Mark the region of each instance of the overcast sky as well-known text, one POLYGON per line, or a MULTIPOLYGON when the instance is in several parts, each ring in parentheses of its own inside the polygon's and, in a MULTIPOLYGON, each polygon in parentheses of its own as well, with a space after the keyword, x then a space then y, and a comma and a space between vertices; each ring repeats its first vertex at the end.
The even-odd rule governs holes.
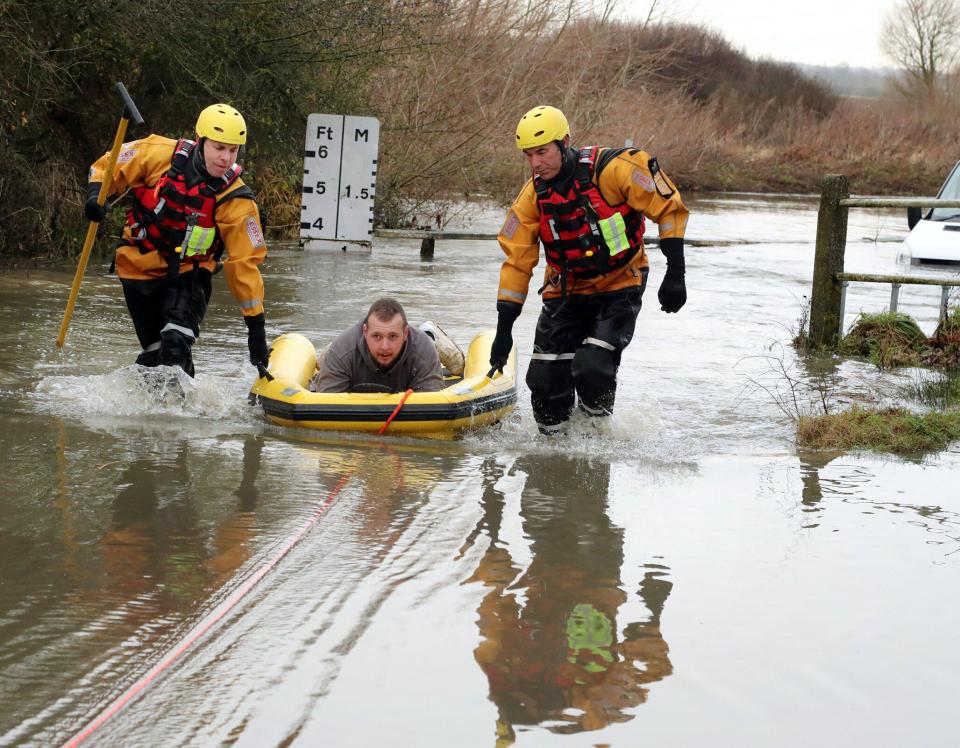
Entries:
MULTIPOLYGON (((854 67, 880 67, 891 66, 879 51, 878 40, 884 17, 897 4, 897 0, 772 0, 659 0, 659 7, 669 10, 672 18, 712 27, 720 32, 734 45, 753 57, 767 57, 781 61, 828 65, 847 64, 854 67)), ((622 7, 633 17, 645 17, 650 4, 648 0, 622 0, 622 7)))

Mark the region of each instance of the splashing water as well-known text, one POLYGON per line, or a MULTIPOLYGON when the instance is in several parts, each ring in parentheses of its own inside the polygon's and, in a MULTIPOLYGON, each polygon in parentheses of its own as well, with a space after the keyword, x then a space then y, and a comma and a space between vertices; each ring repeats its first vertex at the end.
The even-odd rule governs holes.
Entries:
POLYGON ((108 373, 96 375, 49 376, 41 379, 32 395, 39 409, 56 415, 133 417, 158 416, 202 417, 207 419, 248 421, 251 417, 245 398, 249 383, 246 379, 221 377, 201 374, 193 379, 177 366, 145 367, 133 364, 108 373))
POLYGON ((529 406, 529 394, 522 390, 518 397, 518 409, 506 417, 497 428, 480 431, 466 436, 464 440, 471 448, 506 453, 547 455, 556 454, 590 457, 602 457, 615 460, 644 458, 656 461, 673 462, 682 457, 680 448, 665 432, 662 415, 662 408, 653 397, 647 395, 624 400, 610 417, 596 418, 575 410, 565 428, 552 437, 541 436, 529 406))

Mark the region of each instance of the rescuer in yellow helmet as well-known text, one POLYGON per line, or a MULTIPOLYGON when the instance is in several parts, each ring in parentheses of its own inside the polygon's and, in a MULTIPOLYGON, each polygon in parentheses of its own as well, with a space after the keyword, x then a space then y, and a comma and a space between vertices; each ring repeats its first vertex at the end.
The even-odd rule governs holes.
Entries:
MULTIPOLYGON (((227 283, 241 310, 246 324, 250 362, 264 368, 268 362, 263 301, 264 289, 259 267, 267 252, 254 194, 240 179, 242 168, 236 160, 247 139, 247 124, 238 110, 221 102, 203 109, 195 125, 197 140, 182 139, 178 141, 155 134, 123 145, 111 183, 111 194, 131 193, 122 240, 116 251, 113 267, 120 278, 126 302, 142 350, 136 361, 143 366, 175 365, 194 375, 192 345, 198 337, 211 292, 211 278, 225 249, 227 256, 222 265, 227 283)), ((110 154, 105 154, 91 166, 84 212, 90 221, 101 221, 106 210, 96 201, 110 154)))
POLYGON ((536 329, 533 353, 526 377, 534 414, 541 433, 561 431, 576 405, 588 416, 607 416, 613 412, 617 374, 622 352, 632 338, 648 273, 648 262, 643 243, 645 217, 659 224, 660 247, 667 260, 667 269, 657 295, 663 312, 678 312, 686 302, 683 236, 689 214, 678 191, 651 154, 632 148, 570 147, 570 128, 563 112, 551 106, 538 106, 525 113, 516 127, 516 146, 524 154, 533 173, 512 205, 497 239, 506 257, 501 268, 497 300, 498 322, 490 359, 491 367, 503 369, 513 347, 512 327, 520 313, 542 245, 547 265, 542 289, 543 305, 536 329))

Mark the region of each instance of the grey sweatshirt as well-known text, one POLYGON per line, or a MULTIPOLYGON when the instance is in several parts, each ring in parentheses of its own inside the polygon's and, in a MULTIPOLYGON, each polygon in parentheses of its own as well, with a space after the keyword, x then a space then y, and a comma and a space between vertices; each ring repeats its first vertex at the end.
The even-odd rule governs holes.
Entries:
POLYGON ((409 388, 415 391, 437 391, 443 388, 441 367, 434 343, 428 335, 413 326, 409 326, 409 336, 399 356, 388 369, 382 369, 371 355, 363 336, 363 321, 352 326, 338 336, 329 347, 315 385, 318 392, 347 392, 356 384, 373 383, 389 386, 393 391, 404 391, 409 388))

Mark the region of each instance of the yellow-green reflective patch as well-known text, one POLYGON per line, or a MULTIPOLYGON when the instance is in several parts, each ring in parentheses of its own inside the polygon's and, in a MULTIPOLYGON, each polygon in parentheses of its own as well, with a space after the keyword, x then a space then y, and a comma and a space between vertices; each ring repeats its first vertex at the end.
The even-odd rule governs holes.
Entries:
POLYGON ((625 222, 621 214, 617 213, 609 218, 599 221, 599 225, 611 257, 629 249, 629 243, 627 239, 625 222))
POLYGON ((611 622, 603 612, 586 603, 576 605, 568 616, 566 623, 567 645, 567 661, 573 664, 581 663, 582 667, 589 672, 603 672, 616 660, 611 652, 613 644, 613 627, 611 622))
POLYGON ((201 254, 205 254, 208 249, 212 246, 216 235, 216 228, 195 227, 189 233, 186 238, 185 255, 190 256, 201 254))

